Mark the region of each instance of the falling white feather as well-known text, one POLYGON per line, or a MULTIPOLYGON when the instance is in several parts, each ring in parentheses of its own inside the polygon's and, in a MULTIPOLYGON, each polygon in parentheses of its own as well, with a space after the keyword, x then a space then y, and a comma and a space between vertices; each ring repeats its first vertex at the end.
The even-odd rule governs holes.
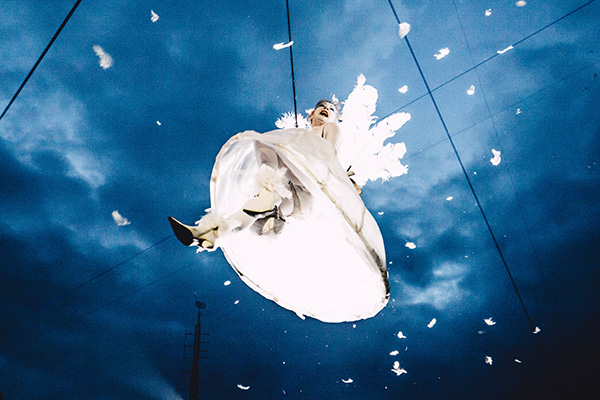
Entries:
POLYGON ((494 149, 491 150, 494 156, 494 157, 490 159, 490 162, 495 166, 499 165, 501 161, 501 152, 494 149))
POLYGON ((276 50, 280 50, 292 46, 294 42, 292 41, 291 41, 287 43, 280 42, 282 43, 278 43, 272 46, 276 50))
POLYGON ((501 55, 505 53, 510 50, 514 49, 515 48, 511 45, 502 50, 498 50, 497 52, 500 56, 501 55))
POLYGON ((405 37, 410 31, 411 26, 410 25, 409 23, 404 22, 399 24, 399 36, 401 39, 405 37))
POLYGON ((94 51, 99 58, 100 60, 100 65, 103 69, 107 69, 113 66, 114 62, 113 58, 107 53, 106 53, 102 47, 98 45, 94 45, 93 48, 94 51))
POLYGON ((438 50, 434 55, 434 57, 438 60, 439 60, 447 56, 450 52, 449 48, 445 48, 438 50))
POLYGON ((404 369, 402 367, 401 369, 398 361, 395 361, 391 370, 392 372, 396 373, 397 376, 400 376, 401 374, 405 374, 408 372, 404 369))
POLYGON ((119 213, 117 209, 112 212, 112 216, 115 223, 119 226, 125 226, 130 224, 130 222, 119 213))
POLYGON ((152 10, 151 11, 151 22, 155 23, 156 22, 158 21, 160 17, 152 10))
POLYGON ((238 383, 237 387, 242 390, 249 390, 250 388, 250 386, 246 386, 239 384, 238 383))

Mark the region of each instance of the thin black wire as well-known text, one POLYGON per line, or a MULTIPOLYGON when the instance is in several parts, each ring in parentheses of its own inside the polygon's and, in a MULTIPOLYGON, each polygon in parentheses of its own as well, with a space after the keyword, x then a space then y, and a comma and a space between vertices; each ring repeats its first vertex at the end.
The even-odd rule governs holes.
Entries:
MULTIPOLYGON (((412 101, 398 110, 402 109, 426 96, 430 97, 457 158, 480 210, 507 272, 531 326, 534 330, 534 326, 520 294, 493 232, 462 161, 435 100, 432 92, 437 90, 498 56, 495 54, 437 87, 431 90, 407 37, 404 37, 409 49, 427 89, 427 93, 412 101)), ((58 297, 22 316, 12 321, 0 328, 0 332, 18 322, 43 309, 102 276, 142 254, 173 236, 169 235, 145 249, 122 261, 73 288, 68 290, 58 297)), ((3 118, 54 42, 81 2, 81 0, 77 0, 73 7, 19 88, 1 115, 0 120, 3 118)), ((596 1, 592 0, 586 3, 536 31, 513 44, 514 47, 567 17, 596 1)), ((290 46, 290 56, 295 114, 297 127, 297 110, 292 46, 290 46)), ((289 8, 289 0, 286 1, 289 41, 292 42, 289 8)), ((388 0, 398 24, 400 20, 392 3, 388 0)), ((488 107, 489 118, 493 118, 488 107)), ((89 313, 97 312, 97 309, 89 313)))
POLYGON ((21 316, 11 321, 0 328, 0 333, 2 332, 11 326, 32 315, 44 309, 54 303, 74 292, 115 269, 141 255, 169 239, 175 235, 171 234, 148 247, 140 251, 126 259, 103 271, 102 272, 72 288, 68 289, 60 295, 46 303, 21 316))
MULTIPOLYGON (((292 82, 293 96, 294 107, 295 125, 298 129, 298 123, 297 102, 295 84, 293 57, 292 45, 290 45, 289 48, 290 55, 291 71, 292 82)), ((291 26, 290 19, 289 4, 289 0, 286 0, 287 20, 288 25, 288 29, 289 43, 293 42, 292 41, 291 26)))
POLYGON ((1 121, 20 93, 23 88, 30 78, 60 33, 75 11, 78 7, 82 0, 77 0, 76 2, 52 38, 22 83, 0 116, 1 121))
POLYGON ((102 309, 119 302, 138 293, 159 282, 179 273, 180 272, 188 268, 193 264, 194 264, 200 261, 196 260, 190 262, 185 265, 166 274, 134 290, 119 297, 109 301, 98 307, 86 313, 80 315, 67 323, 71 323, 82 318, 84 318, 102 309))
MULTIPOLYGON (((175 275, 188 268, 199 261, 195 260, 179 268, 173 270, 164 275, 137 288, 123 295, 108 301, 90 311, 86 312, 60 323, 61 326, 65 326, 87 317, 103 309, 118 303, 147 289, 147 288, 175 275)), ((45 333, 40 334, 36 332, 32 332, 29 336, 21 339, 25 341, 34 338, 39 341, 39 339, 43 337, 50 332, 46 331, 45 333)))
MULTIPOLYGON (((540 258, 531 238, 531 232, 528 224, 526 220, 522 204, 517 193, 515 182, 509 164, 506 168, 519 211, 520 216, 526 231, 526 236, 532 249, 538 267, 538 271, 542 270, 540 258)), ((493 118, 486 91, 484 86, 478 69, 475 69, 475 72, 479 87, 481 91, 489 118, 501 151, 503 148, 502 141, 498 132, 495 120, 493 118)), ((468 37, 465 31, 463 23, 455 0, 452 0, 459 24, 471 59, 471 63, 475 65, 475 61, 468 37)))
MULTIPOLYGON (((597 0, 590 0, 589 2, 582 5, 573 10, 532 33, 519 40, 512 45, 513 48, 561 21, 571 15, 596 1, 597 0)), ((450 79, 431 90, 431 92, 434 92, 476 69, 500 55, 501 54, 495 53, 495 54, 487 58, 475 65, 450 79)), ((393 111, 378 121, 380 121, 425 97, 429 96, 429 93, 425 93, 401 107, 393 111)), ((394 14, 396 20, 400 22, 400 20, 390 0, 388 0, 394 14)))
MULTIPOLYGON (((547 90, 596 65, 600 63, 600 61, 590 64, 572 73, 533 93, 514 102, 502 109, 474 123, 467 127, 463 128, 455 132, 450 136, 455 137, 460 134, 471 129, 480 124, 498 115, 535 96, 547 90)), ((430 145, 429 146, 409 155, 404 157, 403 160, 408 160, 425 152, 443 143, 449 139, 445 138, 430 145)), ((415 102, 416 102, 416 99, 398 109, 396 112, 404 109, 415 102)), ((379 122, 385 119, 384 116, 379 122)), ((424 96, 419 97, 423 98, 424 96)))
MULTIPOLYGON (((539 272, 542 268, 540 258, 531 238, 531 234, 528 223, 525 218, 523 208, 515 187, 513 176, 509 167, 507 167, 507 171, 520 215, 522 221, 525 227, 526 236, 532 249, 538 268, 539 272)), ((501 150, 503 148, 501 141, 488 101, 486 92, 479 73, 478 69, 474 69, 477 79, 485 104, 487 113, 491 122, 496 138, 500 145, 501 150)), ((472 64, 476 64, 474 58, 468 38, 465 31, 455 0, 453 0, 453 4, 459 23, 471 60, 472 64)), ((554 369, 547 354, 539 336, 535 334, 535 338, 549 368, 551 374, 554 375, 555 373, 554 369)), ((531 328, 535 329, 521 298, 517 290, 517 295, 521 301, 530 322, 531 328)), ((516 289, 514 282, 511 276, 511 281, 516 289)), ((566 18, 562 17, 559 20, 566 18)))
MULTIPOLYGON (((532 331, 536 328, 534 324, 521 295, 500 247, 492 228, 489 222, 485 212, 467 172, 459 153, 450 134, 447 126, 421 67, 421 66, 406 35, 404 39, 425 85, 429 96, 432 102, 456 157, 482 216, 486 226, 509 278, 515 292, 526 316, 532 331)), ((398 24, 401 24, 391 0, 387 0, 393 12, 398 24)), ((538 344, 547 359, 546 352, 538 339, 538 344)))

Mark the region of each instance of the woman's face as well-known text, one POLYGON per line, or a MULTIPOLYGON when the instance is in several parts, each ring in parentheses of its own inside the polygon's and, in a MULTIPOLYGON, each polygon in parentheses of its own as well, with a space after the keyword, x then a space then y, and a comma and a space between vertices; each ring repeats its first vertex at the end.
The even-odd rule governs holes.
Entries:
POLYGON ((326 102, 320 102, 315 108, 312 114, 311 122, 312 126, 320 126, 330 122, 337 122, 338 115, 336 107, 332 103, 326 102))

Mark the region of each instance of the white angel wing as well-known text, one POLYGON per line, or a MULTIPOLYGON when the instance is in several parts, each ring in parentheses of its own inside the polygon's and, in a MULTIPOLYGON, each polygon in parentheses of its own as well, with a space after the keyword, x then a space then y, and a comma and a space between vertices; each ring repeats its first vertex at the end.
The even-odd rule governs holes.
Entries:
POLYGON ((362 186, 369 180, 375 181, 381 177, 382 181, 407 173, 407 167, 400 162, 406 151, 405 143, 388 143, 384 145, 385 141, 393 137, 397 131, 411 118, 410 114, 403 112, 394 114, 377 123, 377 117, 372 116, 376 109, 378 94, 375 88, 366 84, 365 76, 361 74, 358 78, 355 87, 344 104, 340 126, 342 133, 337 151, 340 162, 344 168, 351 168, 356 173, 352 178, 358 185, 362 186))
MULTIPOLYGON (((401 128, 411 117, 409 113, 401 112, 393 114, 378 122, 374 114, 379 93, 374 87, 367 85, 365 76, 361 74, 357 79, 357 83, 344 104, 341 114, 342 119, 340 127, 342 133, 337 145, 337 153, 340 163, 345 170, 351 168, 355 174, 351 177, 359 186, 363 186, 368 180, 375 181, 380 178, 384 181, 407 173, 408 168, 399 161, 407 151, 404 143, 383 143, 395 135, 397 130, 401 128)), ((274 124, 280 129, 286 129, 295 128, 296 121, 293 113, 284 113, 274 124)), ((310 122, 302 115, 298 113, 298 128, 311 129, 310 122)))
MULTIPOLYGON (((293 112, 287 112, 282 114, 282 115, 275 123, 276 127, 280 129, 289 129, 296 128, 296 120, 294 116, 293 112)), ((297 115, 298 124, 298 128, 305 129, 310 129, 310 123, 307 118, 300 114, 297 115)))

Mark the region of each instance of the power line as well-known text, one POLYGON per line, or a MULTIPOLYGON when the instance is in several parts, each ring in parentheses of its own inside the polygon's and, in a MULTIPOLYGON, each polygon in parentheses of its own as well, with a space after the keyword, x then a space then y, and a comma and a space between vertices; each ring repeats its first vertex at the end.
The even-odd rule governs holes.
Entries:
MULTIPOLYGON (((524 225, 527 238, 532 249, 538 268, 538 272, 542 268, 539 256, 532 242, 530 230, 525 218, 523 208, 515 187, 514 179, 509 167, 507 167, 507 171, 520 215, 522 221, 524 225)), ((480 76, 478 69, 474 69, 477 79, 484 101, 488 115, 501 150, 503 148, 494 119, 488 102, 487 95, 480 76)), ((453 0, 453 4, 459 23, 471 60, 472 64, 476 63, 465 31, 463 25, 455 0, 453 0)), ((505 266, 518 297, 524 309, 530 324, 532 331, 535 330, 534 326, 521 297, 506 263, 505 266)), ((552 374, 554 373, 547 354, 541 343, 539 336, 535 335, 535 338, 544 356, 552 374)), ((561 20, 566 17, 561 17, 556 22, 561 20)), ((495 245, 499 248, 497 243, 494 238, 495 245)), ((522 38, 521 42, 527 40, 522 38)))
MULTIPOLYGON (((183 266, 173 270, 164 275, 161 276, 156 279, 145 284, 123 295, 108 301, 90 311, 81 314, 61 323, 61 326, 66 326, 89 316, 103 309, 116 304, 124 300, 141 292, 150 287, 181 272, 199 261, 195 260, 183 266)), ((40 334, 34 333, 30 333, 30 335, 21 339, 25 340, 32 339, 34 338, 38 339, 49 333, 47 332, 40 334)))
POLYGON ((23 88, 30 78, 60 33, 75 11, 78 7, 82 0, 77 0, 76 2, 52 38, 28 74, 0 116, 1 121, 20 93, 23 88))
MULTIPOLYGON (((512 44, 513 48, 517 46, 536 35, 542 32, 552 26, 596 1, 597 0, 590 0, 589 2, 582 5, 573 10, 532 33, 512 44)), ((457 75, 445 82, 432 89, 431 92, 434 92, 438 90, 463 76, 485 64, 501 54, 496 53, 457 75)), ((380 121, 429 95, 429 93, 425 93, 401 107, 397 109, 380 119, 380 121)), ((387 0, 394 14, 396 20, 400 21, 391 0, 387 0)))
MULTIPOLYGON (((427 90, 428 95, 431 100, 449 141, 474 198, 482 216, 486 226, 515 292, 533 332, 536 327, 532 320, 507 263, 491 226, 485 212, 467 172, 463 162, 451 136, 445 121, 443 117, 433 94, 419 62, 415 54, 407 36, 403 37, 427 90)), ((391 1, 387 0, 393 12, 398 24, 400 24, 400 20, 391 1)), ((547 355, 539 339, 538 344, 547 360, 547 355)))
POLYGON ((84 318, 98 311, 111 305, 115 304, 144 290, 149 287, 154 285, 159 282, 171 277, 188 268, 193 264, 199 261, 195 260, 181 267, 170 272, 152 281, 134 290, 119 297, 105 303, 88 312, 80 315, 67 323, 71 323, 82 318, 84 318))
POLYGON ((146 248, 140 251, 126 259, 103 271, 82 283, 70 289, 68 289, 60 295, 46 303, 23 315, 11 321, 0 328, 0 333, 2 332, 11 326, 32 315, 42 310, 63 298, 113 270, 122 265, 130 261, 162 243, 175 235, 171 234, 146 248))
MULTIPOLYGON (((297 100, 296 95, 294 70, 292 45, 290 45, 289 47, 290 57, 291 71, 292 85, 293 93, 294 111, 296 129, 298 127, 297 100)), ((286 0, 287 19, 288 27, 288 33, 289 43, 291 44, 292 42, 291 26, 290 19, 289 4, 289 0, 286 0)))
MULTIPOLYGON (((500 110, 472 124, 453 133, 451 136, 455 137, 460 134, 471 129, 480 124, 498 115, 535 96, 549 89, 594 66, 600 63, 600 61, 590 64, 572 73, 533 93, 514 102, 500 110)), ((403 160, 408 160, 443 143, 449 139, 444 138, 420 150, 419 152, 413 153, 403 158, 403 160)), ((395 111, 394 113, 402 110, 416 102, 418 100, 413 100, 395 111)), ((387 116, 377 121, 379 122, 387 118, 387 116)), ((425 95, 418 98, 421 99, 427 95, 425 95)))
MULTIPOLYGON (((525 229, 526 236, 532 249, 538 267, 538 271, 542 270, 540 258, 531 238, 531 232, 529 228, 529 225, 526 220, 522 204, 517 193, 516 187, 510 166, 507 166, 506 168, 514 195, 516 200, 518 210, 525 229)), ((475 69, 475 73, 484 101, 486 108, 486 110, 500 148, 503 152, 503 145, 494 119, 492 115, 491 109, 488 101, 488 97, 478 69, 475 69)), ((457 17, 472 64, 475 65, 475 60, 469 41, 469 39, 465 31, 461 17, 455 0, 452 0, 457 17)))

